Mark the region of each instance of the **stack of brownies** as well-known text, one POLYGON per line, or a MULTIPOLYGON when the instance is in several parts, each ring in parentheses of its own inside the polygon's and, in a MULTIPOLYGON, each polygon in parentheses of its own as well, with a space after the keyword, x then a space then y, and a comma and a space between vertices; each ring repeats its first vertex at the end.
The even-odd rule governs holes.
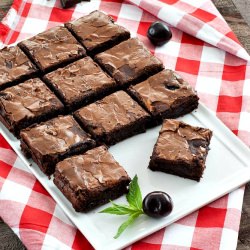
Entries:
MULTIPOLYGON (((145 132, 147 128, 160 124, 166 118, 175 118, 193 111, 198 105, 198 96, 186 82, 172 70, 164 69, 162 62, 150 53, 138 39, 130 37, 129 31, 115 23, 111 17, 99 11, 94 11, 88 15, 59 27, 53 28, 22 42, 15 46, 0 50, 0 120, 16 137, 20 138, 22 151, 27 157, 31 157, 46 175, 54 174, 54 183, 71 202, 76 211, 85 211, 114 199, 127 192, 127 187, 130 181, 128 174, 114 159, 108 151, 107 147, 136 134, 145 132)), ((203 172, 211 134, 207 129, 196 128, 174 120, 168 120, 164 122, 166 136, 162 140, 158 139, 150 164, 152 170, 164 170, 162 166, 161 146, 159 141, 165 140, 182 141, 182 149, 190 152, 182 162, 173 156, 178 154, 172 152, 168 165, 177 163, 186 169, 193 164, 193 171, 191 175, 172 170, 164 169, 168 172, 199 181, 203 172), (199 167, 198 173, 194 170, 199 167)))

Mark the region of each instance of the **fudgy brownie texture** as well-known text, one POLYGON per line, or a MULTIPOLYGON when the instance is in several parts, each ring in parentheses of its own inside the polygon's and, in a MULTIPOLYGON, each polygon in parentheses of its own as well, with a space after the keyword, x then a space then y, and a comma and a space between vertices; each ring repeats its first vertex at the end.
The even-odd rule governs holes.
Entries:
POLYGON ((187 178, 194 180, 199 181, 203 174, 205 167, 205 163, 209 148, 210 141, 212 136, 212 131, 206 128, 194 127, 182 122, 175 120, 165 120, 163 124, 157 141, 154 147, 152 156, 149 164, 149 168, 154 171, 160 171, 175 175, 182 177, 187 178))
POLYGON ((122 26, 115 24, 113 18, 99 11, 94 11, 87 15, 82 17, 78 19, 65 24, 65 25, 77 38, 84 46, 91 55, 95 54, 103 51, 129 38, 130 38, 130 32, 122 26))
POLYGON ((198 101, 199 99, 192 87, 177 74, 173 70, 166 69, 150 77, 146 80, 134 86, 130 86, 128 90, 132 97, 136 99, 153 117, 153 123, 160 124, 164 118, 176 118, 180 116, 184 115, 192 111, 198 107, 198 101))
POLYGON ((20 130, 31 125, 31 124, 36 123, 47 120, 62 113, 64 108, 63 104, 59 100, 39 78, 35 78, 26 81, 15 86, 6 89, 0 92, 0 120, 15 136, 19 136, 20 130))
POLYGON ((89 136, 86 132, 82 130, 72 116, 68 115, 69 116, 61 116, 40 124, 29 127, 21 131, 20 135, 21 139, 21 147, 22 151, 26 157, 31 158, 35 161, 40 168, 46 175, 50 175, 54 173, 56 163, 72 155, 79 154, 85 152, 85 151, 94 147, 95 143, 89 136))
POLYGON ((51 86, 69 110, 73 110, 80 107, 90 103, 107 95, 113 92, 117 87, 116 82, 109 76, 89 57, 85 57, 63 68, 60 68, 44 76, 44 80, 51 86))
POLYGON ((71 62, 86 55, 86 51, 77 41, 73 36, 65 27, 57 26, 30 38, 19 43, 18 45, 29 57, 39 68, 43 72, 47 72, 55 69, 60 66, 65 66, 66 64, 71 62))
POLYGON ((60 0, 61 2, 62 7, 65 8, 69 8, 77 4, 78 3, 82 2, 83 1, 91 1, 89 0, 60 0))
POLYGON ((101 53, 95 56, 95 60, 118 82, 121 86, 126 87, 131 84, 134 84, 144 80, 148 77, 162 70, 163 69, 163 65, 161 61, 150 53, 150 51, 136 38, 132 38, 117 45, 112 48, 101 53))
POLYGON ((84 154, 79 155, 68 158, 58 163, 56 166, 54 177, 54 183, 72 204, 75 210, 79 212, 85 212, 95 207, 106 203, 119 197, 125 193, 127 193, 127 189, 130 179, 126 172, 112 156, 104 145, 88 151, 84 154))
POLYGON ((146 127, 150 117, 148 113, 127 94, 123 91, 118 91, 94 103, 82 108, 74 113, 76 119, 93 137, 98 143, 104 143, 108 145, 112 145, 124 139, 132 136, 139 133, 145 132, 146 127))
POLYGON ((6 47, 1 50, 0 51, 0 90, 4 89, 4 88, 12 86, 18 83, 34 76, 34 75, 37 71, 37 69, 19 47, 15 46, 11 46, 13 47, 6 47))

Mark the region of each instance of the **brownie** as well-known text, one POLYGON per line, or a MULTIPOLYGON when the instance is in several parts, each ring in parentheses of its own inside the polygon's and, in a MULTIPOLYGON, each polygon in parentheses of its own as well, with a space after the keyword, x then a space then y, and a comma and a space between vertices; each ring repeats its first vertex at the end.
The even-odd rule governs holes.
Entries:
POLYGON ((33 77, 37 70, 36 68, 28 58, 22 51, 19 47, 15 46, 11 46, 13 47, 6 47, 1 50, 0 51, 0 90, 14 85, 29 78, 33 77))
POLYGON ((180 116, 184 115, 192 111, 198 107, 198 101, 199 99, 192 87, 177 74, 173 70, 166 69, 150 77, 146 80, 134 86, 130 86, 128 90, 132 97, 136 99, 153 117, 153 121, 157 124, 161 123, 164 118, 176 118, 180 116))
POLYGON ((68 8, 72 7, 78 3, 82 2, 83 1, 91 1, 89 0, 60 0, 61 2, 62 7, 64 8, 68 8))
POLYGON ((66 27, 76 36, 80 43, 84 45, 88 52, 92 55, 103 51, 129 38, 130 38, 130 32, 122 26, 115 24, 113 18, 97 10, 92 12, 88 15, 82 17, 78 19, 65 24, 66 27))
POLYGON ((149 164, 149 168, 154 171, 160 171, 171 174, 190 179, 194 180, 199 181, 203 174, 205 167, 205 163, 209 148, 210 141, 212 136, 212 131, 206 128, 194 127, 183 122, 175 120, 164 120, 158 139, 154 147, 152 156, 149 164))
POLYGON ((58 163, 55 170, 54 177, 54 183, 73 205, 74 209, 78 212, 85 212, 95 207, 106 203, 119 197, 125 193, 127 193, 127 189, 130 179, 127 173, 111 155, 105 146, 102 146, 95 148, 88 151, 84 154, 79 155, 68 158, 58 163))
POLYGON ((163 69, 163 65, 161 61, 150 53, 150 51, 136 38, 132 38, 119 44, 110 49, 95 56, 95 60, 122 86, 126 86, 137 83, 144 80, 148 77, 162 70, 163 69))
POLYGON ((46 175, 50 175, 54 173, 56 163, 72 155, 82 153, 89 149, 94 147, 95 143, 84 130, 83 131, 71 115, 66 116, 60 116, 46 122, 41 123, 27 128, 21 131, 20 135, 21 139, 21 148, 26 157, 31 157, 37 164, 40 168, 46 175))
POLYGON ((60 68, 44 76, 44 80, 51 86, 69 110, 75 109, 92 102, 105 96, 109 94, 114 91, 117 87, 116 82, 109 76, 89 57, 85 57, 63 68, 60 68))
POLYGON ((31 125, 31 124, 36 123, 47 120, 62 113, 64 109, 63 105, 60 101, 39 78, 35 78, 26 81, 15 86, 6 89, 0 92, 0 121, 13 133, 18 137, 20 130, 31 125))
POLYGON ((19 46, 30 58, 39 68, 43 72, 47 72, 55 69, 60 66, 65 66, 66 64, 71 62, 86 55, 86 51, 77 41, 73 36, 65 27, 57 26, 28 39, 23 41, 18 44, 19 46))
POLYGON ((94 103, 82 108, 74 113, 75 117, 79 123, 85 129, 89 132, 98 143, 104 143, 107 145, 112 145, 124 139, 132 136, 139 133, 145 132, 146 127, 150 117, 150 115, 141 107, 127 94, 123 91, 118 91, 94 103))

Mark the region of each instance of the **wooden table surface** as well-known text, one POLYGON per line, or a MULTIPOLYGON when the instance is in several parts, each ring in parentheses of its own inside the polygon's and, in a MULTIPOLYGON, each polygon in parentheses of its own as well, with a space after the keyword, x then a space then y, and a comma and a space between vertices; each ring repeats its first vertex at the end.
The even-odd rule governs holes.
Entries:
MULTIPOLYGON (((224 17, 248 52, 250 55, 250 0, 213 0, 213 1, 220 12, 224 17)), ((237 250, 250 250, 250 182, 246 186, 241 220, 238 241, 237 250)), ((0 240, 1 244, 0 249, 24 249, 21 244, 19 240, 11 231, 0 219, 0 240)), ((0 0, 0 21, 8 9, 10 5, 13 0, 0 0)))

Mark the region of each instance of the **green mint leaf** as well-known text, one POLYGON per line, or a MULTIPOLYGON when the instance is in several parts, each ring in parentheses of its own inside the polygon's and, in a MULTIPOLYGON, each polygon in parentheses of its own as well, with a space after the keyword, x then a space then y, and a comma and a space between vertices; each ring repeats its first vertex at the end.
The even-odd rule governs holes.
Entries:
POLYGON ((129 204, 132 208, 135 208, 139 210, 142 210, 142 197, 140 188, 138 184, 138 178, 136 174, 135 176, 131 182, 129 186, 129 191, 127 195, 126 196, 127 200, 129 204))
POLYGON ((136 218, 140 216, 142 214, 144 214, 142 207, 142 197, 140 188, 138 184, 138 178, 136 174, 129 186, 129 191, 127 195, 126 196, 127 202, 128 200, 129 205, 119 205, 111 201, 112 206, 105 209, 99 212, 99 213, 103 213, 119 215, 128 215, 129 217, 118 229, 117 234, 113 237, 116 239, 121 235, 128 226, 134 222, 136 218))
POLYGON ((112 205, 112 206, 105 209, 99 212, 100 213, 105 213, 119 215, 128 215, 132 214, 136 212, 136 210, 125 205, 121 205, 115 204, 115 203, 111 201, 112 205))
POLYGON ((126 228, 134 222, 136 218, 140 216, 141 212, 138 212, 131 214, 129 218, 119 227, 117 232, 115 236, 113 237, 116 239, 123 233, 126 228))

